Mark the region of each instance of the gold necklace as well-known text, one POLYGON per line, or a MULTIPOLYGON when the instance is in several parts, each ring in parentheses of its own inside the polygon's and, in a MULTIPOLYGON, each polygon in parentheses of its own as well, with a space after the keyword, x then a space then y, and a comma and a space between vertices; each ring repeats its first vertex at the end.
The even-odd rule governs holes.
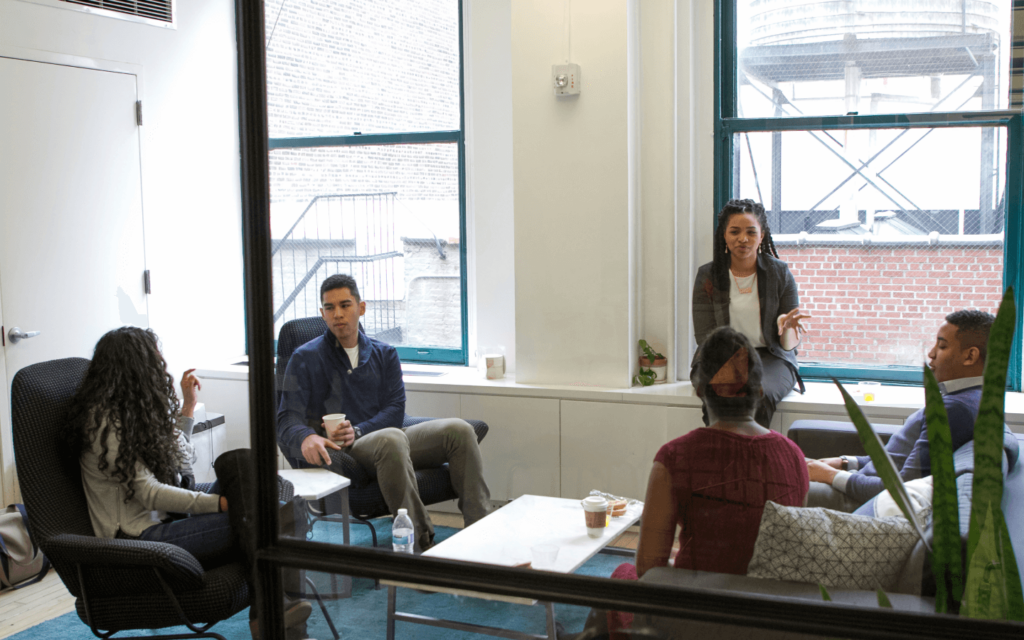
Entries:
POLYGON ((746 288, 741 287, 735 274, 730 270, 730 272, 733 277, 737 287, 739 294, 748 294, 752 293, 753 288, 756 281, 756 269, 753 274, 754 278, 751 282, 750 286, 746 288))

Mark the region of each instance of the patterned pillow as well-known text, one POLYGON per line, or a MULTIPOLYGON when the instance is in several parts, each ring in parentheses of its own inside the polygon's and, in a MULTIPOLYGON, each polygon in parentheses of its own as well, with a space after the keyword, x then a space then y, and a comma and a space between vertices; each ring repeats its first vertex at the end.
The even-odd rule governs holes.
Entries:
POLYGON ((765 505, 752 559, 748 566, 748 576, 822 584, 827 587, 870 590, 878 589, 889 590, 895 587, 898 577, 918 540, 918 536, 912 525, 903 517, 874 518, 849 514, 822 508, 785 507, 769 501, 765 505))

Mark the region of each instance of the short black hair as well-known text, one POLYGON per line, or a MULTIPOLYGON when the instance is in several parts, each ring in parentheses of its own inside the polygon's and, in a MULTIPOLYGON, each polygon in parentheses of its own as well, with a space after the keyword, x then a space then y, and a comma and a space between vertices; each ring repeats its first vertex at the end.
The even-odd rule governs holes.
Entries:
POLYGON ((960 343, 961 351, 973 347, 978 348, 981 361, 985 361, 987 354, 987 344, 991 328, 996 317, 990 313, 976 309, 962 309, 949 314, 945 318, 946 322, 957 327, 956 336, 960 343))
POLYGON ((361 300, 357 284, 354 278, 347 274, 336 274, 330 276, 323 281, 320 290, 321 303, 322 303, 324 294, 329 291, 342 288, 348 288, 357 303, 361 300))
POLYGON ((728 326, 722 326, 711 333, 700 348, 694 379, 696 389, 711 412, 720 418, 734 419, 752 416, 756 411, 761 400, 763 369, 762 361, 756 350, 745 336, 728 326), (710 381, 716 374, 736 353, 741 348, 746 349, 748 360, 748 375, 747 384, 740 389, 745 395, 733 397, 720 396, 711 388, 710 381))

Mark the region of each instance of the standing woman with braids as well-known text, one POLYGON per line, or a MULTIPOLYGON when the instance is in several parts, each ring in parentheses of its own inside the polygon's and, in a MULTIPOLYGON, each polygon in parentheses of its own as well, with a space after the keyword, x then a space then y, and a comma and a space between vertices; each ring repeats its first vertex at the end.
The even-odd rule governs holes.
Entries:
MULTIPOLYGON (((777 403, 797 385, 802 394, 805 386, 799 376, 795 350, 806 328, 800 322, 812 316, 800 313, 798 288, 786 264, 780 260, 771 235, 763 206, 750 199, 728 201, 718 215, 713 244, 713 261, 699 268, 693 288, 692 311, 696 342, 700 346, 715 328, 729 326, 747 337, 760 355, 764 368, 763 387, 764 395, 755 418, 758 424, 769 428, 777 403)), ((691 366, 691 381, 694 375, 699 356, 699 346, 691 366)), ((703 422, 708 423, 706 410, 703 422)))
MULTIPOLYGON (((176 431, 190 438, 200 383, 190 369, 181 378, 182 403, 178 401, 173 378, 169 375, 154 331, 126 326, 106 333, 98 342, 83 383, 77 391, 62 436, 71 459, 80 464, 85 495, 95 536, 169 543, 188 551, 207 569, 240 560, 248 565, 250 581, 255 577, 255 541, 252 520, 254 504, 253 469, 248 450, 232 450, 218 457, 214 465, 218 480, 212 493, 192 491, 177 486, 177 471, 183 465, 176 431), (190 517, 172 520, 167 513, 189 513, 190 517)), ((285 627, 294 627, 306 622, 312 606, 306 601, 292 602, 285 598, 285 627)), ((251 628, 255 639, 260 632, 251 607, 251 628)))

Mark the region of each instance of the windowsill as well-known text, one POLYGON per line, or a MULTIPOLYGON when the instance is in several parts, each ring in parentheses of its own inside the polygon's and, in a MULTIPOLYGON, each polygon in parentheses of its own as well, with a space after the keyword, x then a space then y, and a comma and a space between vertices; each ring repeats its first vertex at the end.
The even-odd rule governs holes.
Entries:
MULTIPOLYGON (((418 371, 443 372, 439 377, 405 375, 403 379, 407 392, 468 394, 517 397, 525 397, 700 408, 701 402, 689 382, 678 382, 646 387, 616 388, 575 385, 526 384, 516 382, 514 373, 497 380, 487 380, 476 367, 434 365, 403 364, 403 372, 418 371)), ((853 394, 855 385, 845 386, 869 418, 905 418, 924 405, 924 393, 921 387, 893 385, 882 385, 876 393, 876 402, 864 402, 860 396, 853 394)), ((810 382, 805 384, 807 392, 802 395, 794 391, 780 402, 777 411, 785 413, 806 414, 809 419, 815 416, 846 416, 841 395, 833 383, 810 382)), ((1007 392, 1006 397, 1006 422, 1019 432, 1024 432, 1024 393, 1007 392)), ((197 369, 196 375, 201 378, 248 381, 248 367, 240 365, 197 369)))

